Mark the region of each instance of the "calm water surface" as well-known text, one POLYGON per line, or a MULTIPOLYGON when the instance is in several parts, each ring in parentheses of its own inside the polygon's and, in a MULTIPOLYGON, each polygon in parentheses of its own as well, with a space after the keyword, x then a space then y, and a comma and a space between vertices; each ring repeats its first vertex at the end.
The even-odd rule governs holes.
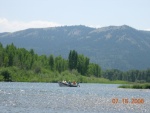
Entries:
POLYGON ((59 87, 58 84, 54 83, 20 83, 14 82, 8 83, 4 82, 0 82, 0 113, 150 113, 150 90, 148 89, 136 90, 138 89, 126 89, 118 88, 117 89, 118 85, 110 84, 80 84, 81 87, 74 88, 70 87, 59 87), (142 104, 131 104, 131 99, 134 98, 140 98, 144 99, 144 103, 142 104), (112 101, 113 98, 117 98, 119 100, 117 104, 113 104, 112 101), (125 104, 121 100, 125 98, 127 98, 129 102, 125 104))

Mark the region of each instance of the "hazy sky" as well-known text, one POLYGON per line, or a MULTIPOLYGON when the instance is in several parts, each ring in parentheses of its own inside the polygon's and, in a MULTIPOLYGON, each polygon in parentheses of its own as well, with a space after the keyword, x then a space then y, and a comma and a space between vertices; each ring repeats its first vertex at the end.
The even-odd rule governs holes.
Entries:
POLYGON ((83 25, 95 27, 101 27, 105 26, 116 25, 117 26, 126 24, 137 29, 148 30, 150 30, 150 0, 0 0, 0 32, 7 32, 7 31, 11 32, 19 30, 28 28, 47 27, 57 26, 70 25, 83 25))

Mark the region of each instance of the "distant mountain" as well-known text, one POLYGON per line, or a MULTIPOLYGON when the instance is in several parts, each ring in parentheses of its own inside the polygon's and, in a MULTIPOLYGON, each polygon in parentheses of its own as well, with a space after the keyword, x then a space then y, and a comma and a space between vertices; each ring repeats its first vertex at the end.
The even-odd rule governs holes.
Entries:
POLYGON ((133 28, 126 25, 120 26, 111 26, 95 29, 97 28, 92 28, 80 25, 81 26, 66 26, 58 27, 44 28, 28 29, 11 33, 0 33, 0 42, 4 45, 10 44, 13 43, 18 47, 23 47, 27 49, 33 48, 37 54, 48 54, 61 55, 66 58, 70 50, 74 49, 78 51, 80 54, 84 54, 90 58, 92 62, 98 63, 104 69, 111 69, 113 68, 122 70, 137 69, 145 69, 150 68, 150 32, 146 31, 137 30, 133 28))

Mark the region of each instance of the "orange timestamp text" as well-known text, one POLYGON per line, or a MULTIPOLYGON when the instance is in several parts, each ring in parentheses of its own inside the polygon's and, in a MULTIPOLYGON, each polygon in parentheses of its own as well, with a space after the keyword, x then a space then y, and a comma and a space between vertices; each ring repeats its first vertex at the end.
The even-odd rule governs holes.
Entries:
POLYGON ((113 104, 119 104, 117 103, 128 104, 130 103, 131 104, 144 104, 144 99, 142 98, 130 98, 132 99, 124 98, 120 99, 116 98, 113 98, 112 101, 113 104))

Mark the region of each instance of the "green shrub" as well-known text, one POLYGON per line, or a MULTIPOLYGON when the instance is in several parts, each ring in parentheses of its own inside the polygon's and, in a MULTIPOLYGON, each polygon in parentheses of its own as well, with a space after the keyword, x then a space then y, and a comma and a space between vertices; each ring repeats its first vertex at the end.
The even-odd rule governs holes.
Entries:
POLYGON ((126 88, 139 89, 150 89, 150 84, 134 84, 130 85, 122 85, 117 88, 126 88))
POLYGON ((4 81, 8 82, 12 81, 11 74, 9 70, 7 69, 3 69, 0 71, 0 75, 4 76, 0 78, 3 78, 4 81))
POLYGON ((0 81, 4 81, 4 79, 3 75, 0 75, 0 81))

